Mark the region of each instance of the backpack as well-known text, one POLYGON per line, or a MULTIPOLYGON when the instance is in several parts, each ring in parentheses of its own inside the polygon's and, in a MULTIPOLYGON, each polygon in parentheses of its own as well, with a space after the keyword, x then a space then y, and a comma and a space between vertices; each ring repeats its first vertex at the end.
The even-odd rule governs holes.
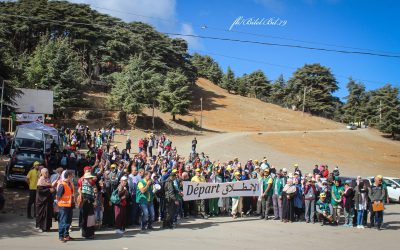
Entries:
POLYGON ((65 156, 63 156, 60 163, 62 166, 67 166, 67 157, 65 156))
POLYGON ((121 200, 118 194, 118 189, 115 189, 112 193, 111 197, 110 198, 111 203, 115 205, 119 205, 121 201, 121 200))

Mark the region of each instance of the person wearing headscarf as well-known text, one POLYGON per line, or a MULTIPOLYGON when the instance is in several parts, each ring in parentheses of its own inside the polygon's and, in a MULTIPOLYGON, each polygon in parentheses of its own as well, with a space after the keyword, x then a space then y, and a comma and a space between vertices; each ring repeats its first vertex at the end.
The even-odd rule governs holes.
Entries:
POLYGON ((282 191, 282 209, 283 207, 282 216, 283 222, 293 222, 295 219, 294 196, 295 197, 297 189, 293 182, 293 178, 288 178, 287 182, 282 191))
POLYGON ((120 203, 119 204, 115 204, 114 209, 115 222, 116 232, 117 234, 121 234, 125 233, 125 229, 127 220, 126 210, 127 202, 128 204, 129 193, 127 185, 128 179, 126 176, 122 176, 120 183, 117 188, 117 193, 119 197, 120 201, 120 203))
POLYGON ((94 239, 95 227, 94 205, 95 199, 95 195, 92 183, 93 178, 96 178, 90 172, 86 172, 84 176, 83 175, 82 189, 81 194, 82 192, 82 202, 83 200, 82 209, 82 224, 81 222, 82 230, 82 237, 86 238, 87 239, 94 239))
POLYGON ((49 173, 47 168, 42 168, 40 172, 40 177, 37 184, 36 205, 37 216, 36 219, 36 227, 39 228, 40 232, 45 232, 49 231, 52 225, 53 203, 52 194, 56 190, 53 188, 49 178, 49 173))

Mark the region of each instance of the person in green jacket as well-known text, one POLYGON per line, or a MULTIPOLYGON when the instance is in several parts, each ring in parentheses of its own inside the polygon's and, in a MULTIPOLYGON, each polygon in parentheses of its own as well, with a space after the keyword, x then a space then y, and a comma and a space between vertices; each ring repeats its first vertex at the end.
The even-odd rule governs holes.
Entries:
POLYGON ((153 229, 152 224, 154 220, 155 214, 153 201, 154 199, 153 186, 153 182, 151 179, 151 172, 147 171, 146 171, 144 175, 144 178, 139 181, 137 185, 136 196, 136 201, 140 206, 142 213, 141 228, 143 231, 147 229, 153 229))
POLYGON ((263 192, 262 197, 262 212, 260 218, 261 219, 265 218, 265 220, 268 220, 268 212, 270 208, 271 204, 272 197, 273 193, 273 179, 271 175, 270 176, 270 171, 267 167, 264 171, 264 175, 262 179, 263 192))
POLYGON ((321 193, 320 195, 320 199, 317 201, 316 206, 317 217, 320 222, 321 220, 321 226, 324 226, 326 222, 332 222, 333 220, 332 216, 330 213, 330 206, 326 201, 326 195, 325 193, 321 193))
POLYGON ((331 204, 333 208, 333 220, 335 225, 338 225, 339 223, 342 207, 342 196, 344 192, 344 188, 341 184, 341 180, 340 179, 336 179, 332 188, 331 195, 331 204))
POLYGON ((282 170, 280 171, 279 171, 273 180, 273 193, 272 197, 274 214, 274 220, 277 220, 282 219, 282 190, 285 184, 285 181, 283 177, 282 176, 282 170))

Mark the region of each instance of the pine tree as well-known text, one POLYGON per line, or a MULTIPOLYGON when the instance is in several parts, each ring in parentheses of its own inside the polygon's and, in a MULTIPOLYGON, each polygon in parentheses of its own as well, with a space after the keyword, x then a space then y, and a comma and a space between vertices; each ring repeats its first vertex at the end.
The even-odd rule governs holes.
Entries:
POLYGON ((266 101, 268 100, 270 93, 271 86, 269 81, 265 75, 262 70, 256 70, 248 75, 246 78, 246 86, 251 97, 254 97, 261 100, 266 101))
POLYGON ((303 102, 304 90, 306 93, 305 106, 304 108, 306 112, 317 115, 331 118, 335 110, 335 103, 332 95, 338 88, 337 82, 330 69, 320 65, 321 64, 307 64, 296 70, 288 81, 286 102, 291 106, 292 105, 298 109, 303 109, 303 102))
POLYGON ((142 58, 140 56, 131 58, 128 65, 123 70, 121 73, 114 73, 112 77, 114 83, 112 87, 110 96, 108 102, 109 106, 119 108, 128 113, 132 113, 139 114, 145 106, 149 106, 156 102, 156 98, 163 83, 163 79, 162 75, 155 73, 153 69, 148 68, 142 58))
POLYGON ((235 86, 235 77, 234 73, 229 66, 228 66, 226 74, 224 74, 222 81, 222 87, 228 91, 228 93, 229 93, 234 90, 235 86))
POLYGON ((190 92, 189 88, 190 84, 189 85, 187 78, 180 72, 178 71, 168 72, 165 80, 165 84, 158 98, 161 112, 170 112, 172 116, 173 120, 175 120, 175 116, 179 114, 180 115, 186 115, 189 111, 189 107, 191 103, 190 98, 190 92))
POLYGON ((269 100, 269 102, 282 106, 284 106, 285 91, 286 87, 286 83, 284 79, 282 73, 278 78, 272 85, 271 88, 271 92, 269 100))
POLYGON ((378 127, 381 132, 390 134, 394 140, 396 138, 396 134, 400 134, 400 108, 399 89, 388 84, 383 87, 377 90, 373 91, 369 105, 369 110, 372 110, 373 116, 375 117, 374 122, 371 122, 371 125, 378 125, 378 127))
POLYGON ((50 89, 54 91, 54 106, 57 114, 61 114, 67 107, 71 107, 81 103, 81 92, 82 72, 77 53, 73 49, 69 39, 65 38, 58 38, 53 40, 43 37, 40 43, 37 47, 29 61, 29 66, 26 70, 26 73, 28 81, 28 86, 32 87, 36 85, 40 89, 50 89))
POLYGON ((361 83, 357 83, 350 77, 348 82, 347 87, 349 94, 346 98, 347 101, 345 105, 343 106, 345 119, 346 122, 355 122, 361 125, 361 122, 365 121, 366 118, 365 109, 367 98, 366 100, 365 86, 361 83))

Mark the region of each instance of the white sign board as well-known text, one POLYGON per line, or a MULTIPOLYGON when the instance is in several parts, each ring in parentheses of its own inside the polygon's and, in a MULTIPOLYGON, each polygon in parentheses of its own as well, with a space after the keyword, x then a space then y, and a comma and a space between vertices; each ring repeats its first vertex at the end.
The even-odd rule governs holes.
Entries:
POLYGON ((183 198, 185 201, 190 200, 195 200, 204 199, 225 197, 246 196, 261 196, 262 192, 262 186, 259 180, 255 179, 250 180, 242 181, 235 182, 217 183, 205 183, 187 182, 183 182, 183 198))
POLYGON ((25 113, 48 114, 53 114, 53 91, 47 90, 28 89, 22 88, 16 88, 22 92, 21 96, 16 98, 15 102, 16 104, 15 108, 17 113, 25 113))
POLYGON ((44 123, 45 118, 44 115, 45 114, 37 114, 23 113, 21 114, 17 114, 16 117, 16 121, 19 122, 37 122, 44 123))

